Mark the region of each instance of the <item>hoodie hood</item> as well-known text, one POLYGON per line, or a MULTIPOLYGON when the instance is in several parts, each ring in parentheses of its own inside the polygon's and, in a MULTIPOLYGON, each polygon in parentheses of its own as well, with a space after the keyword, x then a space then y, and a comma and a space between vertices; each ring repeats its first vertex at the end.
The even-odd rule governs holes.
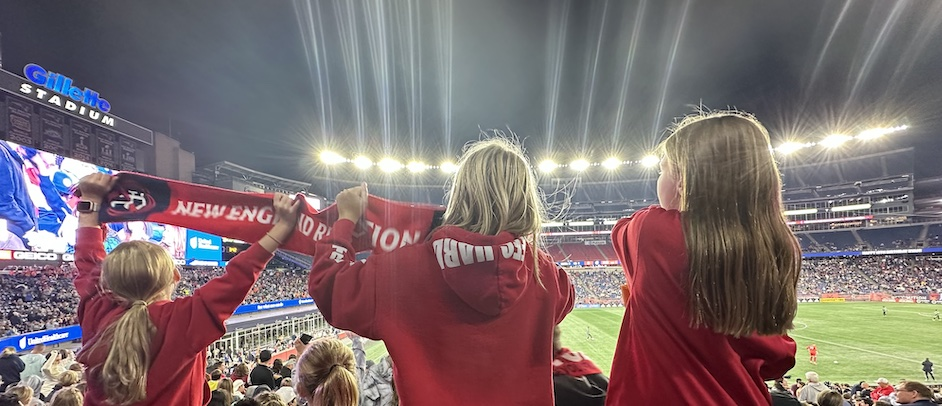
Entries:
POLYGON ((436 230, 430 237, 431 247, 441 269, 445 282, 455 294, 476 311, 488 316, 499 316, 515 304, 532 281, 532 253, 526 239, 504 232, 494 236, 487 236, 471 232, 452 226, 445 226, 436 230))

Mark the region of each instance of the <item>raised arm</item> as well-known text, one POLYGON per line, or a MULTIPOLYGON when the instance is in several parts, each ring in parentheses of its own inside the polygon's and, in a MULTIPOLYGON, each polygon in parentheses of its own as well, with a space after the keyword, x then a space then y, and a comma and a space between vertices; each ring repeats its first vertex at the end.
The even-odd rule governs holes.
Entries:
POLYGON ((115 179, 111 176, 101 173, 94 173, 83 178, 78 185, 78 193, 81 197, 78 213, 78 229, 76 237, 75 254, 75 263, 77 274, 74 284, 80 299, 78 314, 80 325, 83 320, 85 304, 100 294, 101 263, 105 256, 105 252, 103 244, 104 231, 100 226, 98 208, 106 195, 114 185, 115 179))
POLYGON ((334 327, 352 331, 358 335, 373 339, 379 339, 376 328, 377 312, 377 277, 384 271, 377 263, 376 256, 364 261, 356 261, 352 243, 354 228, 365 210, 368 194, 365 183, 362 186, 348 189, 339 193, 336 199, 338 210, 339 220, 335 222, 328 237, 318 242, 315 248, 312 270, 309 276, 308 285, 309 293, 328 322, 334 327))
POLYGON ((277 248, 281 246, 290 236, 297 224, 301 199, 295 200, 283 194, 276 193, 272 199, 275 212, 275 223, 271 230, 257 242, 244 252, 239 254, 228 263, 224 274, 211 280, 201 287, 195 290, 192 296, 178 299, 174 303, 171 323, 186 328, 187 334, 182 339, 194 350, 201 350, 226 333, 225 322, 242 303, 277 248))

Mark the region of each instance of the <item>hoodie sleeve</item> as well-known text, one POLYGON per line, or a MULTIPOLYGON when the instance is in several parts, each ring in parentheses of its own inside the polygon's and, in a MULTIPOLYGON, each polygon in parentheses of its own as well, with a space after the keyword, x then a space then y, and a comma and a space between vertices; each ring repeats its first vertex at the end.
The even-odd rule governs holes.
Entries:
POLYGON ((227 265, 223 275, 212 279, 201 287, 195 290, 192 296, 180 298, 173 301, 169 324, 173 331, 182 331, 182 334, 168 334, 168 337, 180 337, 192 351, 200 351, 226 333, 225 321, 231 317, 238 306, 243 302, 273 254, 268 251, 256 242, 250 248, 233 258, 227 265))
POLYGON ((558 325, 572 310, 574 306, 575 296, 574 288, 566 272, 560 267, 556 266, 556 270, 558 283, 558 299, 556 308, 555 323, 558 325))
POLYGON ((95 319, 116 306, 113 301, 104 297, 100 289, 101 269, 101 264, 105 256, 103 241, 104 230, 97 227, 81 227, 77 230, 75 250, 75 266, 77 270, 77 277, 73 282, 80 299, 77 311, 78 321, 85 332, 85 337, 90 337, 96 334, 99 320, 95 319))
POLYGON ((375 257, 362 261, 356 261, 352 242, 355 223, 349 220, 341 219, 334 223, 330 235, 317 243, 314 252, 312 269, 308 281, 308 290, 318 308, 328 323, 337 328, 352 331, 358 335, 372 339, 379 339, 377 328, 377 281, 382 270, 376 264, 375 257))

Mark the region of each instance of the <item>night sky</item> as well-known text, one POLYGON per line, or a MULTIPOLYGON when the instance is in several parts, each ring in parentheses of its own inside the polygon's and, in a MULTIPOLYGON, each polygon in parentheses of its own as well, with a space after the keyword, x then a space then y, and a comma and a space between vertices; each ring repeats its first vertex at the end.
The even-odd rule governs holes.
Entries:
POLYGON ((73 78, 79 86, 96 89, 111 102, 113 114, 180 139, 184 148, 196 152, 198 164, 226 160, 284 177, 308 181, 322 175, 316 152, 328 147, 347 156, 363 152, 375 160, 387 154, 404 159, 417 157, 432 165, 458 154, 463 143, 479 138, 479 129, 503 128, 516 132, 535 160, 554 156, 563 162, 578 155, 599 162, 615 150, 625 159, 638 159, 655 144, 670 122, 701 104, 713 108, 732 106, 757 114, 777 139, 814 140, 834 132, 853 133, 872 126, 910 124, 900 142, 919 147, 921 166, 942 175, 937 156, 942 151, 942 1, 824 1, 820 0, 620 1, 467 0, 463 1, 233 1, 69 2, 0 0, 3 69, 22 75, 23 65, 35 63, 73 78))

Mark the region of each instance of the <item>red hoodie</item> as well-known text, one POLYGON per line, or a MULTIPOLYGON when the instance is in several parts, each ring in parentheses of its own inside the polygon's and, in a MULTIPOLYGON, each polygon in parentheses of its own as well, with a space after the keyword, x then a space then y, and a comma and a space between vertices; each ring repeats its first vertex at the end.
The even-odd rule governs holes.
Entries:
POLYGON ((401 405, 552 405, 552 330, 573 307, 574 291, 566 273, 545 254, 540 252, 541 288, 534 279, 531 253, 525 240, 505 232, 494 236, 475 234, 453 226, 439 227, 424 243, 403 247, 386 254, 375 254, 363 261, 355 261, 351 240, 355 224, 347 219, 335 222, 331 234, 317 245, 308 289, 327 321, 335 327, 350 330, 364 337, 384 340, 394 362, 396 387, 401 405))
MULTIPOLYGON (((211 280, 188 297, 152 303, 147 307, 150 318, 156 329, 151 345, 151 365, 147 375, 147 399, 134 405, 206 405, 212 396, 205 380, 206 358, 206 347, 223 336, 226 331, 224 323, 241 303, 272 255, 262 247, 256 244, 229 262, 224 275, 211 280)), ((105 398, 93 368, 103 365, 107 354, 107 346, 101 346, 92 353, 87 350, 97 339, 96 335, 116 320, 126 310, 111 293, 100 291, 100 264, 105 255, 102 242, 102 229, 83 227, 78 229, 75 251, 75 259, 78 275, 74 283, 80 298, 78 317, 83 333, 83 350, 77 359, 89 368, 85 405, 106 405, 105 398)))
POLYGON ((606 405, 700 404, 723 405, 758 405, 771 403, 771 397, 764 381, 779 378, 795 364, 796 343, 787 336, 749 336, 738 338, 716 333, 707 328, 691 328, 686 314, 688 265, 680 212, 652 206, 619 221, 612 230, 612 241, 625 272, 628 286, 625 314, 615 352, 607 401, 606 405))

